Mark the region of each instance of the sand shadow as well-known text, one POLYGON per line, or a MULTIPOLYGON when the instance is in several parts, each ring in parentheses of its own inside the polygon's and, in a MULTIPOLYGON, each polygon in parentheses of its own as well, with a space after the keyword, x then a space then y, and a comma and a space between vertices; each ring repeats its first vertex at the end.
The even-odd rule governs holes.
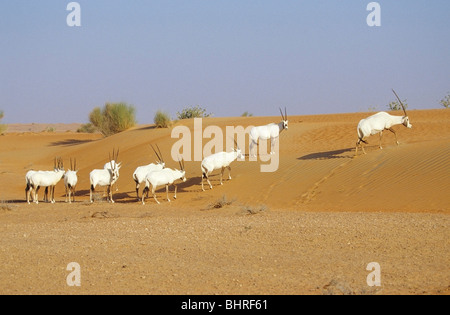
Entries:
POLYGON ((67 140, 56 141, 49 144, 49 146, 73 146, 77 145, 91 142, 96 140, 89 140, 71 139, 65 139, 67 140))
POLYGON ((344 149, 329 151, 314 153, 310 154, 297 158, 299 160, 319 160, 338 159, 349 159, 353 158, 353 154, 345 154, 343 153, 353 152, 355 148, 348 148, 344 149))
POLYGON ((156 125, 148 125, 150 126, 145 126, 135 129, 138 130, 150 130, 157 129, 156 125))

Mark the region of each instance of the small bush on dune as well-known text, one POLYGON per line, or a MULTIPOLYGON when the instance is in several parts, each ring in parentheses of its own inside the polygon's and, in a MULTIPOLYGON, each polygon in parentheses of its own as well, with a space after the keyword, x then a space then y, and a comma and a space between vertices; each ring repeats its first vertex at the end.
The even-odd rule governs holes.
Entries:
POLYGON ((89 123, 81 125, 79 129, 77 129, 77 132, 80 133, 94 133, 98 130, 97 129, 92 123, 89 123))
MULTIPOLYGON (((387 107, 391 111, 399 111, 403 110, 402 106, 401 106, 400 102, 396 101, 392 101, 394 102, 390 102, 387 107)), ((408 107, 408 105, 406 100, 403 100, 402 102, 406 110, 408 107)))
MULTIPOLYGON (((2 124, 0 124, 0 135, 2 134, 6 131, 7 127, 6 125, 2 124)), ((0 111, 0 120, 3 119, 4 115, 3 111, 0 111)))
POLYGON ((450 93, 444 97, 440 102, 441 106, 443 106, 445 108, 449 108, 450 106, 450 93))
POLYGON ((202 108, 198 105, 197 106, 184 108, 181 112, 177 112, 177 118, 181 120, 182 119, 200 118, 204 118, 212 116, 212 113, 206 114, 206 109, 202 108))
POLYGON ((98 106, 90 113, 89 117, 90 123, 98 129, 103 135, 108 136, 124 131, 136 125, 136 115, 134 106, 123 103, 107 103, 101 110, 98 106))
POLYGON ((236 200, 232 199, 233 200, 228 199, 224 194, 221 198, 210 204, 209 204, 208 208, 211 209, 219 209, 224 207, 227 206, 231 205, 236 200))
POLYGON ((158 110, 155 115, 154 120, 154 122, 157 128, 167 128, 170 126, 171 122, 171 120, 169 114, 160 110, 158 110))

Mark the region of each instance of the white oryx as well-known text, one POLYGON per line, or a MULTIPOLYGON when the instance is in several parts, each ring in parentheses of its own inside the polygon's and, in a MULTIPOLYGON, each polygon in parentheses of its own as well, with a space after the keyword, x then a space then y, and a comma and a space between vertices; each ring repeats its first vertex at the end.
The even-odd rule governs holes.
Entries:
POLYGON ((252 154, 252 150, 255 145, 258 145, 258 140, 271 140, 271 150, 270 154, 275 154, 274 149, 275 144, 277 139, 278 139, 281 132, 288 129, 288 120, 286 108, 284 115, 280 107, 280 112, 282 117, 282 121, 278 124, 274 123, 262 126, 258 126, 254 127, 250 130, 249 136, 251 141, 249 149, 249 155, 255 157, 256 157, 256 154, 252 154))
POLYGON ((379 148, 382 149, 381 143, 383 131, 388 130, 394 133, 397 145, 399 145, 396 132, 392 127, 401 124, 408 128, 412 128, 405 107, 398 96, 396 92, 392 90, 399 101, 399 102, 403 109, 405 116, 397 116, 391 115, 386 112, 380 112, 371 116, 360 121, 357 127, 358 140, 356 144, 355 156, 357 155, 359 146, 361 147, 364 154, 366 154, 361 142, 368 144, 368 142, 364 139, 374 134, 380 133, 380 141, 379 148))
POLYGON ((121 163, 113 163, 114 160, 117 160, 118 156, 118 151, 115 155, 113 150, 113 161, 109 155, 109 164, 110 164, 108 168, 98 169, 93 170, 90 174, 90 202, 93 203, 93 193, 97 185, 102 186, 107 186, 107 198, 111 203, 115 203, 112 196, 112 185, 118 180, 119 176, 119 170, 121 166, 121 163))
POLYGON ((65 173, 64 177, 64 181, 66 196, 65 202, 67 202, 71 203, 73 198, 73 202, 75 202, 75 193, 76 187, 78 180, 77 174, 78 170, 76 168, 76 158, 72 163, 72 159, 70 159, 70 169, 65 173))
POLYGON ((173 185, 175 188, 174 199, 176 199, 177 187, 174 182, 180 179, 182 182, 186 182, 185 170, 184 165, 184 160, 179 161, 180 169, 181 170, 166 168, 158 171, 154 171, 147 174, 145 181, 146 185, 143 191, 142 196, 142 204, 145 204, 145 197, 146 193, 148 193, 150 185, 152 186, 152 194, 155 201, 159 204, 161 203, 157 200, 155 192, 157 187, 165 184, 166 188, 167 199, 170 203, 169 194, 169 185, 173 185))
POLYGON ((29 171, 26 175, 26 182, 27 186, 26 189, 27 203, 30 204, 30 194, 34 191, 33 201, 37 204, 39 203, 38 198, 38 192, 41 187, 50 187, 51 203, 55 203, 54 193, 56 184, 61 180, 65 173, 63 162, 61 158, 55 158, 54 163, 54 171, 29 171))
MULTIPOLYGON (((117 154, 113 148, 113 160, 112 160, 109 162, 105 163, 103 168, 106 169, 117 169, 117 173, 119 176, 119 170, 121 166, 121 162, 119 163, 114 160, 114 159, 118 159, 114 157, 117 156, 118 158, 119 153, 119 148, 117 152, 117 154)), ((116 191, 120 190, 119 189, 117 185, 116 187, 116 191)), ((112 191, 112 187, 111 185, 111 189, 112 191)))
POLYGON ((140 184, 145 182, 146 177, 150 172, 154 171, 158 171, 164 169, 165 165, 162 154, 160 150, 158 145, 156 145, 157 148, 159 152, 159 155, 158 153, 153 146, 152 144, 151 147, 155 153, 158 159, 159 160, 155 162, 157 163, 152 163, 144 166, 140 166, 136 168, 135 172, 133 174, 133 181, 134 179, 136 185, 136 189, 137 199, 140 200, 139 196, 139 192, 140 184))
POLYGON ((223 185, 223 175, 226 167, 229 171, 229 180, 231 180, 231 169, 230 164, 238 158, 241 159, 245 159, 245 158, 237 144, 236 140, 235 142, 236 148, 233 148, 233 152, 219 152, 211 155, 203 159, 201 164, 202 176, 202 191, 205 191, 204 186, 204 179, 206 178, 211 190, 213 188, 209 180, 208 176, 215 170, 221 169, 220 184, 223 185))

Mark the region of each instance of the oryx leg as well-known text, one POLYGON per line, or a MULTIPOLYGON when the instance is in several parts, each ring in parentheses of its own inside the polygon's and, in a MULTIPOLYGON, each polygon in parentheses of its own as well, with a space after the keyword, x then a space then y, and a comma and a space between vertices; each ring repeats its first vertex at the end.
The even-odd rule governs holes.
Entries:
POLYGON ((113 199, 113 195, 112 188, 113 190, 112 186, 108 186, 108 193, 109 199, 111 203, 115 203, 113 199))
POLYGON ((202 191, 205 191, 204 186, 204 180, 206 177, 207 182, 210 187, 211 190, 213 188, 209 180, 209 178, 206 172, 204 172, 202 178, 202 191))
POLYGON ((140 182, 139 184, 136 180, 136 188, 137 200, 140 200, 139 195, 140 182))
POLYGON ((175 199, 178 197, 176 196, 177 192, 177 185, 173 184, 174 188, 174 192, 175 190, 174 195, 174 199, 175 199))
POLYGON ((379 147, 381 149, 383 149, 382 146, 382 137, 383 131, 380 132, 380 138, 379 136, 380 140, 379 147))
POLYGON ((169 197, 169 186, 167 183, 166 188, 166 194, 168 202, 172 202, 171 201, 169 197))
POLYGON ((271 138, 271 149, 270 153, 271 155, 275 154, 274 148, 276 144, 277 138, 271 138))
POLYGON ((94 189, 95 189, 93 185, 91 185, 90 190, 90 202, 93 203, 93 193, 94 189))
POLYGON ((223 176, 225 168, 226 167, 222 167, 221 172, 220 181, 220 185, 223 185, 223 176))
POLYGON ((37 205, 39 203, 38 198, 38 192, 40 188, 40 186, 37 186, 35 190, 34 197, 34 201, 37 205))
POLYGON ((55 187, 57 186, 51 186, 51 203, 55 203, 55 195, 54 197, 55 193, 55 187))
POLYGON ((148 194, 149 188, 146 186, 143 191, 142 196, 142 200, 141 200, 143 205, 145 205, 145 196, 147 192, 147 196, 148 198, 148 194))
POLYGON ((26 200, 28 204, 30 204, 30 200, 31 190, 32 190, 31 185, 27 184, 27 186, 25 190, 26 194, 26 200))
POLYGON ((398 140, 397 135, 394 129, 392 127, 387 130, 391 131, 395 136, 397 146, 398 144, 399 146, 399 144, 398 140))
POLYGON ((157 200, 155 190, 156 192, 156 186, 152 186, 152 193, 154 200, 158 203, 156 204, 160 204, 161 203, 157 200))
POLYGON ((256 154, 252 154, 252 151, 255 144, 256 144, 254 140, 251 140, 251 142, 249 148, 249 155, 250 157, 254 157, 258 156, 256 154))
POLYGON ((231 166, 229 166, 227 167, 229 172, 229 176, 228 179, 231 180, 232 179, 231 176, 231 166))

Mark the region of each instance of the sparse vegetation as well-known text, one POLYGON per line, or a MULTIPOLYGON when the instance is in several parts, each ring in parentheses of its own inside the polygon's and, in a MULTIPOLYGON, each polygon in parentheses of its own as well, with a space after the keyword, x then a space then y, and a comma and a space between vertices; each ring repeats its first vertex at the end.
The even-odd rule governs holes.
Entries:
POLYGON ((248 112, 249 111, 245 111, 241 116, 242 117, 253 117, 253 114, 248 112))
POLYGON ((257 207, 245 206, 243 206, 242 209, 243 213, 248 215, 252 215, 264 212, 268 210, 268 207, 265 205, 261 205, 257 207))
POLYGON ((440 102, 441 106, 443 106, 445 108, 449 108, 450 106, 450 91, 440 102))
POLYGON ((89 117, 90 123, 98 129, 103 135, 108 136, 124 131, 136 125, 136 120, 135 116, 136 112, 134 106, 123 103, 106 103, 103 109, 97 107, 90 113, 89 117))
POLYGON ((157 128, 167 128, 169 127, 171 123, 171 119, 169 114, 160 110, 158 110, 155 115, 154 118, 154 122, 157 128))
POLYGON ((212 113, 207 114, 207 110, 197 105, 198 106, 184 108, 181 112, 177 112, 177 118, 181 120, 182 119, 200 118, 204 118, 212 116, 212 113))
MULTIPOLYGON (((394 102, 390 102, 387 107, 391 111, 396 111, 403 110, 401 105, 400 102, 396 101, 392 101, 394 102)), ((402 102, 406 110, 408 107, 408 105, 406 100, 403 100, 402 102)))
POLYGON ((92 123, 89 123, 81 125, 81 127, 77 129, 77 132, 80 133, 94 133, 98 130, 97 129, 92 123))
MULTIPOLYGON (((2 124, 0 124, 0 135, 1 135, 6 131, 7 127, 6 125, 2 124)), ((0 111, 0 120, 3 119, 4 115, 4 112, 2 111, 0 111)))
POLYGON ((219 209, 224 207, 227 206, 231 205, 236 200, 230 200, 225 196, 227 195, 223 195, 221 198, 210 204, 208 208, 211 209, 219 209))

